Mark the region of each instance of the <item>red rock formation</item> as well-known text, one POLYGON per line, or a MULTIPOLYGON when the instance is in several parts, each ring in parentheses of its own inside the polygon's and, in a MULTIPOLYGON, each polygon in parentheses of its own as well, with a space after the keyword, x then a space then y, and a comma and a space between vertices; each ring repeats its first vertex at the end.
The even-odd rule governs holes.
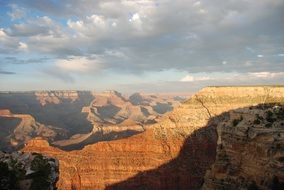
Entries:
POLYGON ((6 109, 4 110, 0 110, 0 127, 1 131, 0 136, 2 136, 0 144, 0 148, 9 149, 17 149, 17 148, 22 146, 25 142, 36 136, 39 136, 47 138, 45 139, 53 140, 59 133, 64 134, 64 130, 56 129, 50 126, 46 126, 35 121, 34 117, 28 114, 14 114, 10 112, 11 111, 6 109))
POLYGON ((205 172, 214 161, 215 157, 215 150, 217 138, 214 126, 214 118, 219 115, 229 110, 261 103, 266 102, 276 102, 283 101, 284 87, 213 87, 204 89, 170 114, 166 115, 159 123, 150 126, 146 126, 146 132, 124 139, 107 142, 101 142, 87 146, 82 150, 66 152, 48 147, 42 148, 29 144, 23 149, 26 151, 38 151, 56 157, 60 160, 60 172, 59 189, 65 190, 77 187, 83 189, 156 189, 197 189, 201 187, 203 178, 205 172))
POLYGON ((230 111, 227 115, 217 126, 219 139, 218 140, 218 145, 216 161, 215 162, 205 176, 205 183, 203 186, 203 190, 221 190, 225 189, 236 190, 242 189, 277 190, 284 189, 284 106, 261 105, 259 106, 246 108, 230 111))
POLYGON ((39 92, 35 92, 35 96, 42 106, 46 105, 48 103, 58 104, 60 103, 62 99, 68 99, 72 101, 74 101, 78 99, 79 98, 79 94, 78 91, 37 91, 39 92))
POLYGON ((136 93, 130 96, 128 99, 124 97, 119 93, 115 91, 104 91, 106 92, 94 94, 95 98, 91 103, 89 107, 83 108, 83 111, 88 113, 88 118, 91 122, 96 123, 104 123, 120 125, 130 125, 141 124, 152 123, 163 114, 173 109, 173 107, 179 105, 179 101, 175 100, 174 97, 170 97, 164 98, 156 96, 150 95, 143 95, 136 93))

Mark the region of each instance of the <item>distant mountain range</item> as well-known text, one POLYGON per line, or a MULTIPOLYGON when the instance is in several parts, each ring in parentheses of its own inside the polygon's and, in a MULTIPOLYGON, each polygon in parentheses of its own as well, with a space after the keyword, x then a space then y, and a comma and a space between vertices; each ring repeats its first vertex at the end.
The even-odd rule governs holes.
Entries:
POLYGON ((0 92, 0 148, 7 150, 19 149, 26 142, 33 137, 40 136, 47 140, 52 144, 61 148, 70 149, 82 148, 86 144, 93 143, 98 141, 116 139, 126 137, 144 131, 143 126, 149 124, 156 123, 162 115, 170 111, 184 101, 184 97, 169 95, 152 95, 135 93, 127 97, 116 91, 106 91, 101 93, 97 93, 89 91, 37 91, 33 92, 0 92))

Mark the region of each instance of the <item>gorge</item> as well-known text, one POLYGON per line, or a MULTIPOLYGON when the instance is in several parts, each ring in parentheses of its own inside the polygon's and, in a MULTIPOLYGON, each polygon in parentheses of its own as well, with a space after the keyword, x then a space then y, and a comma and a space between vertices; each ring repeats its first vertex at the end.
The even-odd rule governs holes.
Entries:
POLYGON ((6 151, 16 150, 22 147, 31 138, 40 136, 45 139, 54 146, 67 150, 82 149, 85 145, 104 140, 109 140, 123 138, 144 131, 143 125, 151 123, 156 123, 163 114, 172 110, 175 106, 179 105, 183 98, 174 96, 144 94, 136 93, 129 96, 125 96, 115 91, 106 91, 101 93, 88 91, 37 91, 33 92, 0 92, 0 148, 6 151))
POLYGON ((129 137, 117 140, 99 142, 94 144, 86 145, 82 150, 64 151, 51 146, 41 138, 30 140, 22 150, 26 152, 39 152, 59 159, 60 165, 60 175, 58 185, 59 189, 173 189, 240 189, 240 187, 244 189, 255 187, 266 190, 271 189, 274 183, 280 187, 283 182, 283 118, 284 88, 280 86, 242 86, 238 87, 206 87, 194 95, 187 101, 176 108, 170 113, 163 116, 158 123, 144 126, 145 131, 129 137), (262 156, 259 162, 250 162, 249 159, 258 159, 262 156), (258 117, 262 117, 258 122, 258 117))

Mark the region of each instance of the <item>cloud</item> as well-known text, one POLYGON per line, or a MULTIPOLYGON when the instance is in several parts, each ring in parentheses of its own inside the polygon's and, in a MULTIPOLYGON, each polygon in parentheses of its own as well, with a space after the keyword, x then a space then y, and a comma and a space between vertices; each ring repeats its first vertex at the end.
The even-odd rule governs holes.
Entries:
MULTIPOLYGON (((67 81, 74 76, 79 76, 83 73, 91 76, 100 71, 107 71, 125 75, 129 73, 139 76, 144 73, 157 72, 164 70, 176 70, 191 73, 182 79, 188 82, 206 82, 220 80, 214 76, 207 76, 201 77, 198 73, 239 73, 238 77, 250 77, 265 81, 264 77, 257 77, 255 73, 267 72, 271 73, 284 72, 282 51, 284 53, 284 26, 283 22, 284 12, 284 0, 270 0, 256 1, 235 0, 225 1, 219 0, 189 1, 181 0, 172 2, 168 0, 107 0, 90 1, 64 0, 60 1, 42 0, 12 0, 8 2, 14 5, 5 11, 10 15, 5 14, 9 24, 0 24, 0 56, 12 55, 21 60, 28 60, 27 53, 36 54, 37 60, 40 56, 49 58, 50 62, 47 66, 50 70, 51 75, 61 76, 68 73, 67 81), (18 9, 23 10, 26 14, 16 14, 18 9), (14 13, 13 17, 10 13, 14 13)), ((280 78, 276 75, 273 79, 280 78)))
POLYGON ((12 37, 7 34, 3 28, 0 28, 0 54, 10 54, 19 52, 21 45, 19 39, 15 38, 12 37))
POLYGON ((8 71, 4 71, 0 69, 0 75, 6 75, 17 74, 14 72, 8 71))
POLYGON ((200 81, 204 81, 211 80, 211 78, 207 76, 203 76, 197 77, 189 75, 187 75, 184 77, 179 81, 184 82, 189 82, 200 81))
POLYGON ((11 36, 28 37, 39 35, 44 35, 42 36, 49 35, 57 36, 61 35, 61 26, 57 23, 47 16, 43 16, 41 17, 39 16, 35 18, 31 18, 22 23, 18 23, 14 24, 10 27, 6 29, 6 33, 11 36))
POLYGON ((23 42, 19 42, 19 49, 25 51, 29 50, 28 49, 28 45, 27 44, 23 42))
POLYGON ((271 72, 265 71, 263 72, 248 72, 244 73, 232 72, 227 73, 221 72, 206 73, 206 72, 201 73, 189 74, 178 81, 183 82, 191 82, 189 83, 196 82, 206 82, 204 83, 213 82, 217 82, 219 83, 223 81, 231 82, 238 81, 241 83, 245 84, 249 81, 253 82, 261 80, 267 80, 267 81, 271 80, 275 80, 284 78, 284 72, 271 72))
POLYGON ((101 67, 101 63, 99 60, 95 59, 89 59, 85 57, 81 57, 77 56, 78 57, 70 57, 67 59, 61 59, 56 61, 56 66, 60 69, 67 71, 78 72, 87 72, 91 70, 92 71, 96 71, 100 69, 101 67))
POLYGON ((264 79, 268 79, 277 77, 284 76, 284 72, 257 72, 255 73, 249 73, 250 76, 253 77, 264 79))
MULTIPOLYGON (((126 65, 129 71, 137 72, 137 70, 144 72, 165 69, 171 69, 186 70, 192 73, 204 70, 212 72, 220 70, 231 72, 238 70, 242 72, 250 71, 256 72, 269 69, 273 71, 283 68, 281 61, 274 60, 268 56, 256 66, 254 62, 258 59, 252 51, 260 53, 257 55, 277 54, 277 47, 283 48, 284 37, 283 36, 284 28, 282 20, 284 3, 279 0, 273 2, 267 1, 258 2, 254 1, 229 1, 224 3, 219 0, 209 1, 177 1, 173 3, 169 1, 153 1, 149 0, 129 1, 101 1, 80 3, 79 1, 64 1, 56 2, 36 1, 14 1, 27 9, 39 11, 46 15, 38 18, 31 18, 22 24, 15 24, 6 30, 10 36, 28 36, 26 43, 31 50, 63 57, 93 54, 102 54, 107 49, 113 51, 120 51, 129 57, 129 61, 123 60, 117 60, 120 64, 107 63, 106 67, 120 70, 121 64, 126 65), (55 21, 54 16, 65 19, 65 24, 55 21), (250 59, 254 59, 250 67, 244 64, 250 59), (205 10, 207 14, 200 14, 200 10, 205 10), (224 59, 228 64, 221 65, 224 59), (273 62, 274 67, 267 64, 273 62)), ((104 54, 105 58, 110 55, 104 54)))
POLYGON ((19 65, 26 64, 40 64, 45 62, 51 59, 44 57, 38 58, 22 59, 18 59, 17 57, 9 56, 3 59, 5 63, 5 64, 9 65, 7 64, 15 64, 19 65))
POLYGON ((9 12, 7 13, 13 21, 16 20, 23 18, 26 14, 25 9, 24 9, 20 7, 15 4, 11 4, 10 6, 11 8, 11 12, 9 12))

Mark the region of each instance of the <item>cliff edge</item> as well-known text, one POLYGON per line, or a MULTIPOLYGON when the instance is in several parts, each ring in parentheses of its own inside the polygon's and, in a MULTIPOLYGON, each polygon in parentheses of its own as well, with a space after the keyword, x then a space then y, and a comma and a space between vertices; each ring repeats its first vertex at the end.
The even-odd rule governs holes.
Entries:
MULTIPOLYGON (((133 190, 141 189, 170 190, 177 189, 181 190, 194 189, 200 189, 203 183, 205 173, 215 161, 217 142, 217 132, 216 127, 219 121, 219 116, 225 116, 227 111, 254 106, 261 104, 276 103, 283 104, 284 100, 284 87, 271 86, 257 87, 212 87, 204 88, 190 99, 175 109, 170 114, 166 114, 158 123, 151 125, 145 126, 145 132, 126 138, 118 140, 102 142, 86 146, 84 149, 69 152, 49 149, 46 153, 59 159, 60 163, 60 170, 59 189, 65 190, 74 189, 126 189, 133 190)), ((42 149, 35 146, 29 145, 24 148, 25 151, 36 151, 44 153, 47 149, 42 149)))

